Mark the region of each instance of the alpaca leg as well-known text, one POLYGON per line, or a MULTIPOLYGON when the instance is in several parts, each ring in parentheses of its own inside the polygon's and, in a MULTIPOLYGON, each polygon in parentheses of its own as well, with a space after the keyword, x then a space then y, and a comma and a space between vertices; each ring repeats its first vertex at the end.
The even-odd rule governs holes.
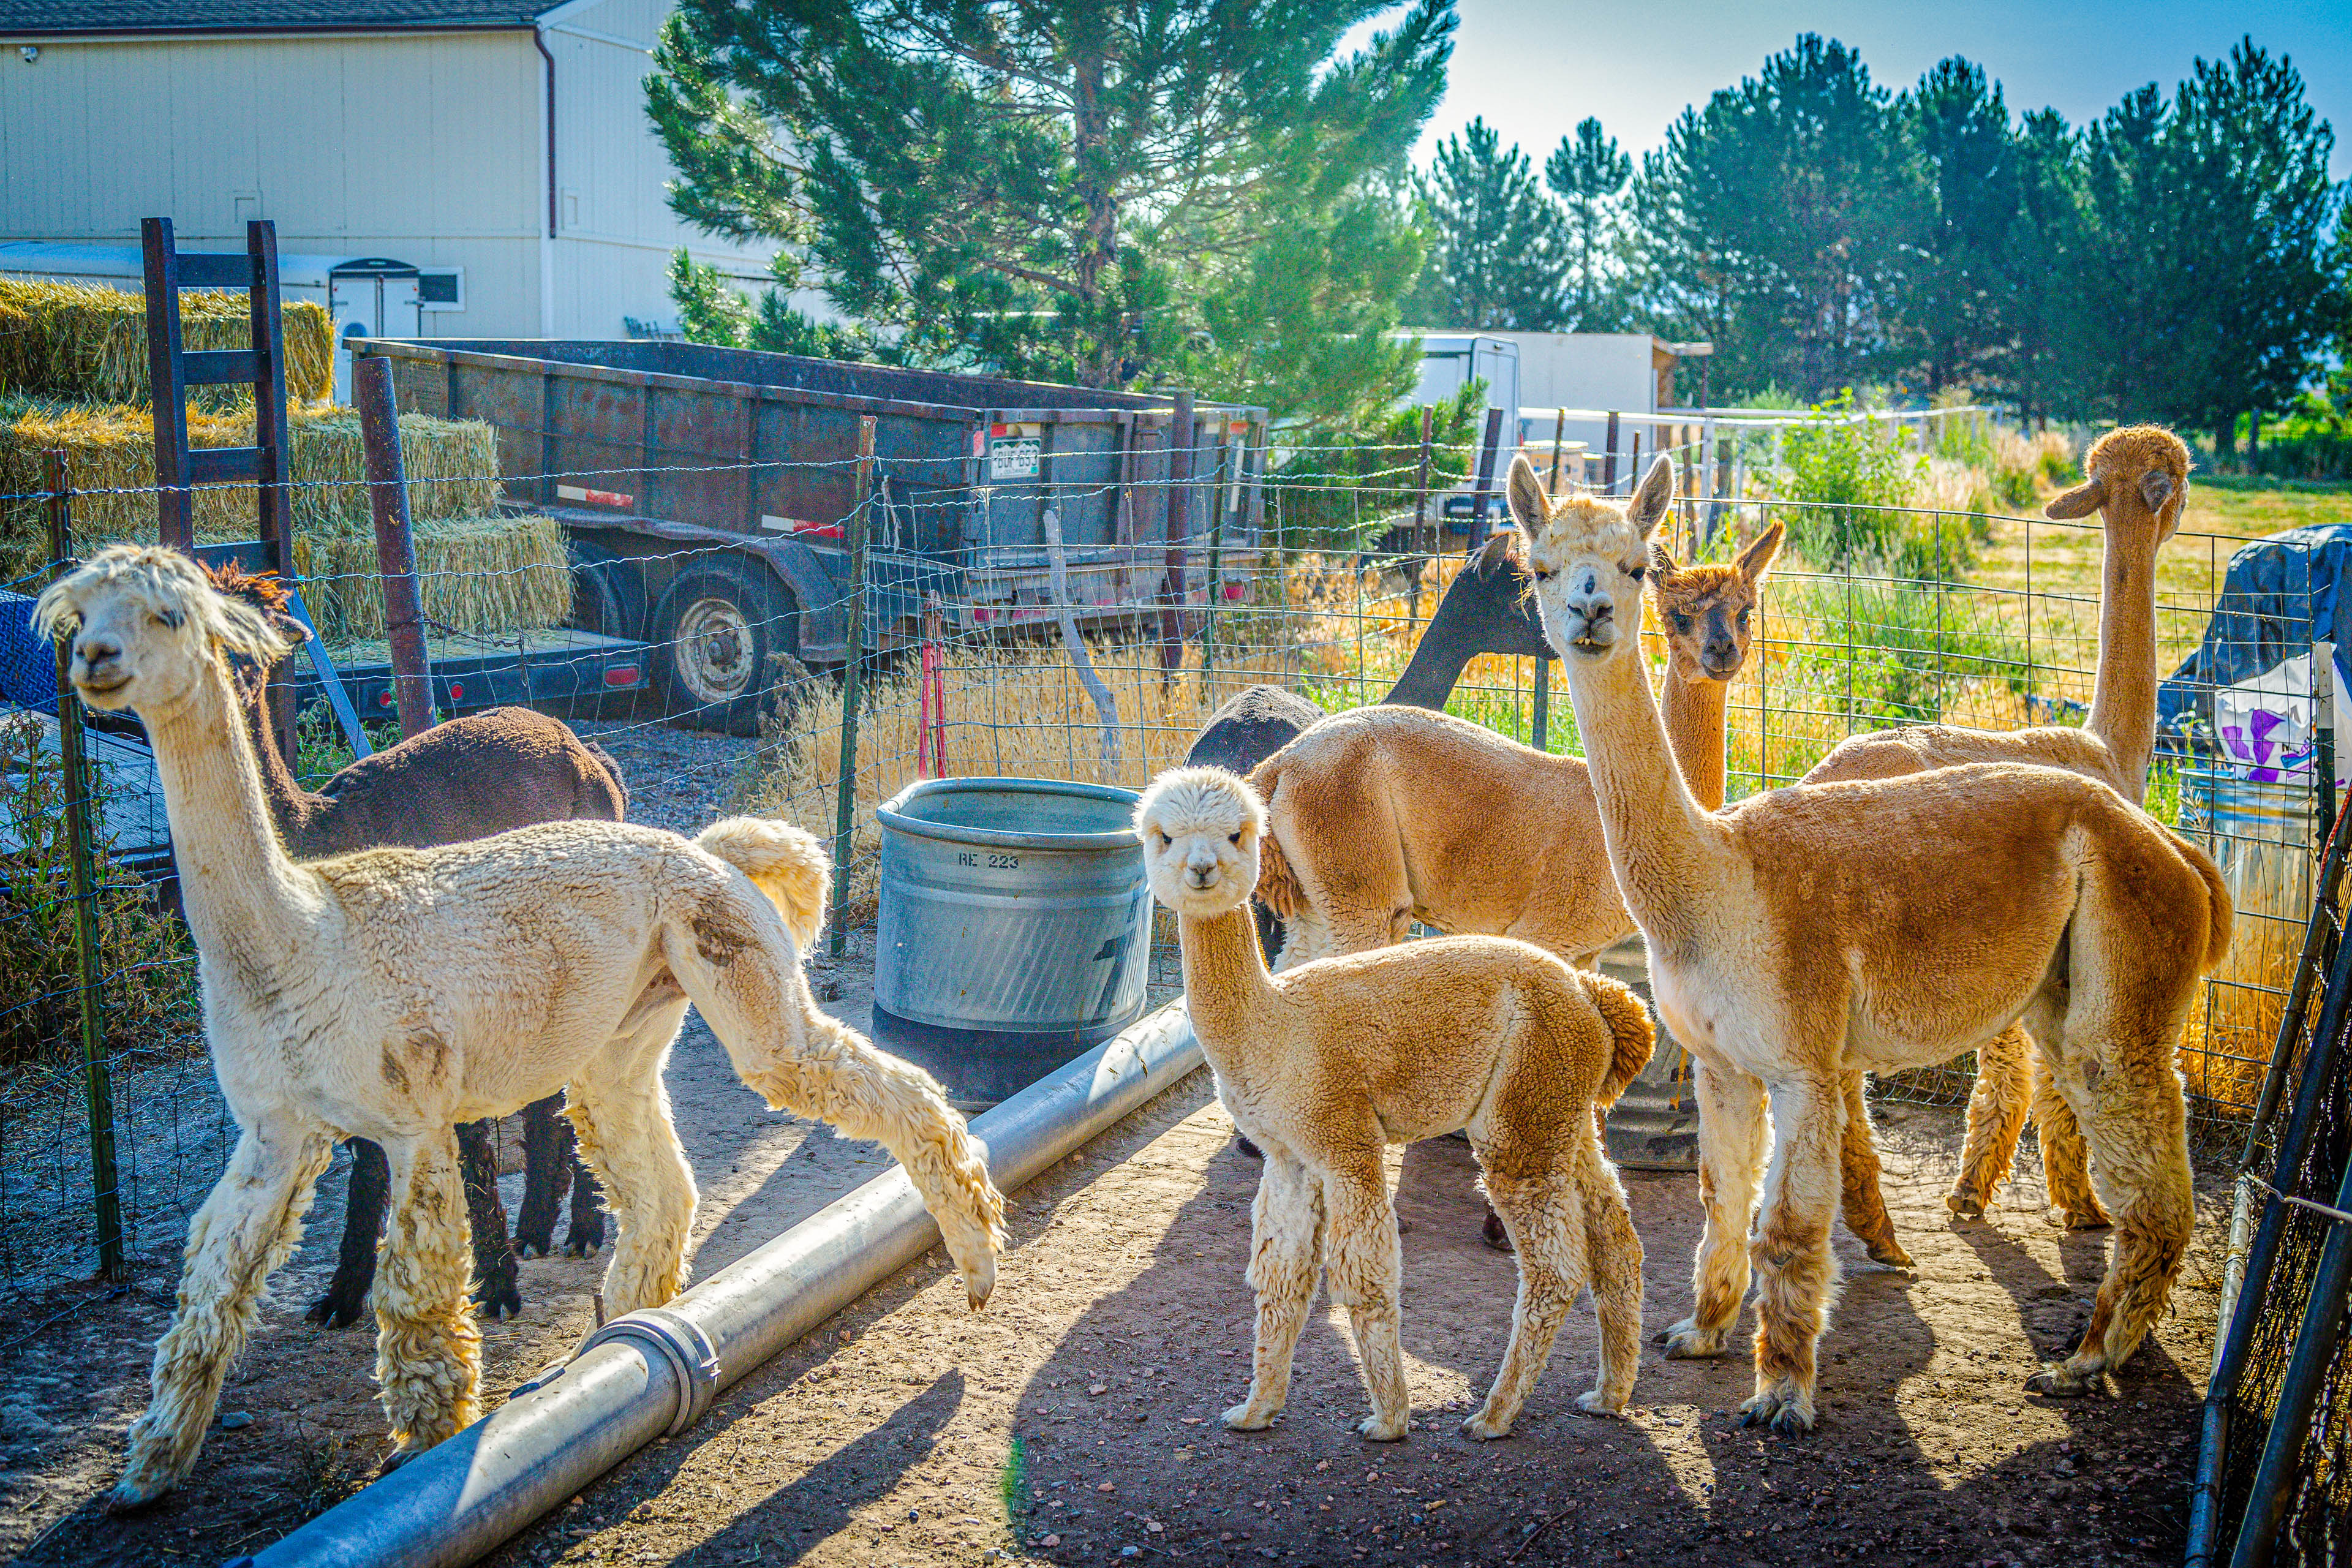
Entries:
POLYGON ((563 1097, 557 1093, 529 1103, 522 1113, 525 1173, 524 1194, 512 1228, 515 1250, 521 1258, 547 1257, 552 1250, 555 1221, 573 1161, 570 1128, 560 1113, 563 1097))
POLYGON ((1519 1279, 1511 1331, 1498 1373, 1482 1407, 1461 1425, 1464 1435, 1485 1441, 1507 1436, 1549 1359, 1559 1328, 1590 1272, 1584 1219, 1571 1177, 1550 1173, 1530 1179, 1504 1177, 1489 1170, 1486 1179, 1487 1199, 1507 1230, 1518 1262, 1519 1279))
POLYGON ((572 1172, 572 1191, 569 1223, 564 1247, 565 1257, 593 1258, 605 1244, 606 1219, 602 1190, 592 1170, 577 1157, 571 1123, 562 1122, 563 1164, 572 1172))
POLYGON ((382 1146, 369 1140, 355 1138, 347 1141, 354 1159, 348 1186, 345 1220, 335 1272, 327 1291, 309 1307, 304 1321, 330 1328, 346 1328, 359 1320, 374 1278, 377 1247, 389 1202, 389 1166, 382 1146))
POLYGON ((520 1315, 517 1258, 509 1239, 507 1218, 499 1190, 492 1122, 485 1120, 459 1125, 457 1136, 473 1252, 475 1286, 471 1300, 495 1321, 520 1315))
POLYGON ((1282 1152, 1265 1158, 1253 1214, 1253 1252, 1246 1277, 1257 1301, 1251 1383, 1245 1402, 1225 1410, 1223 1418, 1227 1427, 1252 1431, 1268 1426, 1285 1407, 1296 1344, 1307 1319, 1317 1284, 1324 1222, 1321 1195, 1317 1181, 1293 1156, 1282 1152))
POLYGON ((1578 1398, 1579 1407, 1592 1415, 1621 1413, 1633 1387, 1638 1367, 1644 1293, 1644 1251, 1631 1217, 1630 1206, 1617 1174, 1595 1148, 1581 1182, 1589 1279, 1600 1326, 1597 1386, 1578 1398))
POLYGON ((1706 1222, 1695 1269, 1695 1312, 1658 1336, 1669 1359, 1719 1355, 1738 1315, 1749 1282, 1748 1237, 1768 1137, 1761 1081, 1736 1069, 1696 1058, 1693 1082, 1699 1106, 1699 1187, 1706 1222))
MULTIPOLYGON (((688 930, 668 932, 667 953, 673 973, 727 1050, 740 1078, 772 1106, 825 1121, 851 1138, 880 1141, 900 1163, 937 1223, 976 1310, 990 1295, 1003 1240, 1003 1199, 987 1175, 984 1152, 929 1074, 885 1052, 815 1006, 774 909, 756 894, 727 892, 709 900, 688 930)), ((607 1180, 608 1194, 618 1207, 625 1200, 607 1180)))
POLYGON ((1946 1200, 1948 1209, 1964 1217, 1980 1217, 1993 1204, 2001 1187, 2009 1181, 2031 1099, 2026 1058, 2033 1052, 2022 1025, 2013 1025, 1979 1048, 1977 1076, 1967 1110, 1967 1132, 1958 1176, 1946 1200))
POLYGON ((660 1077, 661 1056, 640 1058, 632 1073, 610 1082, 574 1081, 567 1105, 581 1152, 595 1168, 610 1198, 620 1232, 603 1289, 606 1310, 611 1316, 667 1303, 687 1283, 686 1248, 691 1235, 697 1195, 692 1175, 674 1130, 668 1097, 660 1077))
POLYGON ((1384 1168, 1376 1158, 1368 1168, 1329 1180, 1325 1185, 1327 1274, 1331 1300, 1347 1307, 1357 1342, 1361 1373, 1372 1411, 1356 1428, 1360 1436, 1378 1442, 1402 1439, 1409 1425, 1410 1405, 1401 1347, 1401 1247, 1395 1212, 1386 1189, 1384 1168))
POLYGON ((2039 1048, 2030 1050, 2034 1121, 2042 1152, 2047 1191, 2053 1215, 2065 1228, 2097 1228, 2111 1223, 2092 1185, 2088 1171, 2088 1150, 2074 1107, 2059 1090, 2051 1068, 2039 1048))
POLYGON ((218 1400, 222 1382, 257 1319, 257 1301, 268 1277, 295 1247, 318 1178, 331 1161, 332 1143, 325 1128, 288 1118, 244 1129, 226 1172, 192 1221, 173 1321, 157 1347, 152 1370, 152 1402, 131 1428, 125 1471, 107 1500, 112 1510, 138 1507, 159 1496, 192 1470, 218 1400))
POLYGON ((479 1337, 467 1293, 472 1263, 466 1205, 454 1134, 446 1129, 390 1150, 395 1201, 373 1295, 379 1328, 376 1375, 394 1441, 403 1454, 433 1447, 470 1425, 478 1414, 479 1337))
POLYGON ((2110 1262, 2079 1345, 2063 1363, 2046 1364, 2026 1385, 2033 1391, 2063 1395, 2088 1392, 2104 1374, 2127 1361, 2164 1310, 2193 1230, 2195 1209, 2185 1129, 2185 1103, 2168 1045, 2153 1062, 2126 1064, 2106 1071, 2090 1091, 2091 1113, 2084 1121, 2102 1181, 2110 1190, 2116 1226, 2110 1262))
POLYGON ((1744 1425, 1766 1424, 1782 1434, 1810 1430, 1815 1422, 1816 1349, 1835 1291, 1838 1269, 1829 1237, 1835 1210, 1843 1109, 1843 1095, 1833 1077, 1777 1084, 1770 1091, 1776 1148, 1751 1251, 1759 1282, 1758 1323, 1754 1342, 1756 1393, 1741 1406, 1744 1425))
POLYGON ((1914 1268, 1913 1260, 1897 1239, 1882 1193, 1882 1170, 1863 1086, 1863 1074, 1857 1071, 1839 1074, 1844 1114, 1841 1155, 1842 1208, 1847 1226, 1864 1243, 1868 1256, 1875 1262, 1901 1268, 1914 1268))

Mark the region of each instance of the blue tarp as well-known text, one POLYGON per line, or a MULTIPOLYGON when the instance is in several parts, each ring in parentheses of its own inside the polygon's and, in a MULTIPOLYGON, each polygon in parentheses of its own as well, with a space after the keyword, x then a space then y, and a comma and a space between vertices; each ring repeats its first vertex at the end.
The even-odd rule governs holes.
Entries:
POLYGON ((55 711, 58 696, 55 643, 33 632, 31 619, 34 597, 0 590, 0 698, 27 708, 55 711))
POLYGON ((2210 721, 2212 689, 2252 679, 2305 652, 2314 641, 2333 641, 2339 668, 2352 677, 2352 592, 2347 592, 2346 577, 2352 573, 2352 523, 2336 523, 2293 530, 2246 543, 2231 555, 2210 622, 2199 648, 2158 689, 2158 728, 2170 729, 2184 712, 2210 721))

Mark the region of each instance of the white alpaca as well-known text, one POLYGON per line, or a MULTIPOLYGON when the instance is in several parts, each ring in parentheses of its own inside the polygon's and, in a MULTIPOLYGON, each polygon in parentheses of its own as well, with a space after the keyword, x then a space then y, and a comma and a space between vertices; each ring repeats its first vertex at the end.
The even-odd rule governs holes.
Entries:
POLYGON ((192 1223, 174 1321, 156 1349, 151 1405, 134 1426, 115 1508, 151 1501, 189 1472, 268 1274, 289 1254, 334 1142, 356 1134, 384 1145, 395 1205, 373 1294, 380 1329, 377 1375, 394 1441, 404 1453, 443 1441, 475 1419, 479 1344, 467 1299, 471 1252, 451 1128, 565 1089, 582 1154, 600 1174, 620 1228, 604 1293, 614 1313, 661 1304, 680 1289, 697 1194, 671 1121, 661 1070, 689 1000, 699 1008, 745 1082, 771 1102, 889 1146, 938 1219, 976 1309, 992 1289, 1003 1209, 977 1145, 929 1076, 887 1055, 814 1006, 799 963, 822 918, 827 868, 814 839, 784 824, 738 817, 715 825, 697 841, 629 824, 567 820, 444 848, 373 850, 305 864, 289 859, 273 832, 223 653, 274 661, 283 647, 258 613, 215 592, 185 556, 127 544, 108 549, 40 596, 38 625, 73 637, 71 680, 87 704, 138 712, 153 744, 199 966, 206 1033, 222 1090, 241 1131, 228 1168, 192 1223))
POLYGON ((1400 1251, 1383 1147, 1466 1129, 1520 1265, 1520 1286, 1504 1363, 1483 1407, 1462 1426, 1475 1438, 1506 1436, 1545 1364, 1560 1323, 1580 1287, 1591 1286, 1601 1327, 1598 1385, 1577 1402, 1590 1414, 1621 1412, 1637 1370, 1643 1258, 1623 1192, 1598 1142, 1595 1108, 1611 1102, 1650 1058, 1655 1037, 1645 1009, 1628 989, 1517 940, 1483 935, 1442 938, 1266 972, 1249 910, 1265 816, 1246 782, 1218 769, 1187 768, 1161 775, 1139 805, 1137 820, 1155 897, 1179 915, 1188 1012, 1234 1121, 1265 1153, 1247 1278, 1258 1298, 1253 1376, 1247 1400, 1223 1415, 1229 1427, 1262 1429, 1285 1407, 1294 1348, 1314 1295, 1318 1262, 1351 1318, 1373 1413, 1357 1429, 1376 1441, 1402 1437, 1410 1413, 1400 1345, 1400 1251))

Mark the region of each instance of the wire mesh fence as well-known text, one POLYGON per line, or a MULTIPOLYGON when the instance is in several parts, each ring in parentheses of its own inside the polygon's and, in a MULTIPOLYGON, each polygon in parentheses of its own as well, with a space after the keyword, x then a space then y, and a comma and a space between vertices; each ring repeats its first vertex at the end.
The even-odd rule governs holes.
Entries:
MULTIPOLYGON (((877 904, 877 805, 920 777, 949 773, 1057 778, 1137 787, 1183 756, 1219 706, 1252 685, 1276 685, 1328 712, 1390 699, 1435 704, 1518 742, 1568 756, 1581 751, 1565 687, 1549 660, 1492 635, 1430 634, 1450 591, 1482 579, 1473 551, 1507 521, 1498 494, 1476 491, 1477 449, 1361 447, 1285 456, 1243 505, 1243 467, 1205 449, 1181 483, 1213 493, 1177 547, 1132 527, 1080 545, 1056 538, 1057 520, 1083 507, 1171 515, 1148 483, 1047 488, 1043 542, 1007 571, 1003 552, 919 549, 888 458, 824 464, 851 470, 852 510, 812 543, 830 574, 775 584, 701 618, 628 624, 630 681, 585 689, 564 672, 582 624, 611 624, 599 574, 660 567, 676 582, 732 567, 709 541, 652 542, 625 563, 504 535, 498 552, 419 549, 419 580, 434 666, 508 672, 436 679, 444 712, 516 691, 614 738, 680 721, 758 731, 739 752, 687 763, 739 807, 788 817, 837 845, 840 929, 870 932, 877 904)), ((134 727, 90 731, 90 782, 77 786, 58 758, 58 705, 21 699, 0 731, 5 767, 7 994, 0 1004, 0 1290, 26 1295, 90 1265, 102 1194, 114 1195, 125 1253, 135 1261, 173 1247, 236 1140, 203 1049, 193 948, 174 912, 162 788, 134 727), (86 1064, 79 1040, 80 907, 97 917, 89 947, 100 1041, 86 1064), (89 893, 74 893, 62 826, 86 800, 94 838, 89 893), (94 1075, 111 1086, 112 1173, 95 1152, 89 1100, 94 1075)), ((1795 500, 1768 432, 1667 447, 1683 476, 1668 533, 1676 558, 1719 560, 1776 521, 1791 532, 1726 705, 1728 799, 1797 781, 1844 736, 1894 723, 1945 722, 2000 730, 2081 721, 2095 690, 2101 605, 2098 521, 2057 522, 1990 503, 1906 506, 1795 500)), ((2233 1137, 2253 1112, 2312 899, 2314 840, 2332 796, 2311 663, 2280 701, 2302 713, 2305 742, 2259 771, 2195 725, 2172 736, 2149 793, 2149 808, 2216 855, 2240 903, 2239 936, 2229 965, 2205 986, 2182 1052, 2202 1136, 2233 1137)), ((383 665, 382 589, 370 550, 312 545, 299 552, 298 587, 341 668, 383 665)), ((2151 641, 2168 671, 2208 637, 2236 538, 2183 531, 2163 548, 2151 641)), ((292 776, 316 789, 354 750, 323 705, 308 705, 295 730, 292 776)), ((1966 1100, 1970 1062, 1883 1081, 1881 1094, 1952 1105, 1966 1100)), ((1569 454, 1559 483, 1627 490, 1633 472, 1569 454)), ((388 686, 362 703, 377 745, 394 739, 388 686)), ((65 554, 85 555, 120 530, 76 531, 65 554)), ((985 484, 959 503, 984 521, 996 500, 985 484)), ((2187 711, 2210 718, 2212 682, 2188 693, 2187 711)), ((507 475, 507 489, 537 493, 553 475, 507 475)), ((10 586, 37 593, 46 571, 10 586)))

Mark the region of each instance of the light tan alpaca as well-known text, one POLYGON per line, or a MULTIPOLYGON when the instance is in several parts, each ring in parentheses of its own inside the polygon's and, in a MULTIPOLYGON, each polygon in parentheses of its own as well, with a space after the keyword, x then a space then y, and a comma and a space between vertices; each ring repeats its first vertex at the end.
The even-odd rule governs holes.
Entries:
POLYGON ((1654 465, 1629 506, 1582 497, 1549 503, 1531 467, 1518 461, 1508 479, 1510 506, 1527 537, 1547 635, 1564 658, 1615 874, 1643 934, 1660 1016, 1696 1059, 1705 1234, 1696 1264, 1695 1312, 1664 1335, 1670 1356, 1720 1354, 1754 1270, 1759 1281, 1754 1395, 1742 1405, 1747 1421, 1797 1431, 1815 1423, 1816 1348, 1837 1279, 1829 1232, 1839 1201, 1844 1074, 1940 1063, 2024 1018, 2090 1140, 2101 1196, 2119 1217, 2112 1260, 2078 1350, 2028 1384, 2042 1393, 2081 1393, 2133 1352, 2165 1304, 2194 1222, 2183 1097, 2173 1048, 2200 975, 2226 956, 2232 914, 2218 870, 2107 787, 2071 772, 2021 764, 1975 764, 1883 781, 1788 786, 1709 815, 1680 782, 1632 633, 1651 536, 1672 498, 1671 467, 1654 465))
POLYGON ((289 859, 273 830, 223 655, 279 658, 279 637, 251 607, 217 594, 186 556, 152 547, 113 546, 44 593, 37 624, 72 637, 72 679, 83 700, 100 710, 135 710, 148 729, 167 805, 215 1069, 241 1135, 226 1173, 191 1224, 175 1317, 154 1356, 152 1401, 132 1428, 116 1508, 151 1501, 192 1468, 226 1371, 251 1330, 263 1281, 291 1250, 333 1142, 356 1134, 385 1146, 395 1207, 375 1286, 382 1402, 404 1453, 442 1442, 476 1418, 479 1342, 467 1300, 470 1255, 452 1127, 565 1090, 581 1152, 601 1177, 620 1228, 604 1293, 614 1313, 661 1304, 681 1289, 696 1194, 670 1117, 660 1071, 690 998, 749 1084, 771 1102, 889 1146, 938 1219, 975 1306, 990 1292, 1003 1209, 976 1144, 929 1076, 882 1053, 814 1007, 799 964, 822 917, 827 867, 814 839, 788 825, 740 817, 717 824, 694 842, 646 827, 604 821, 562 821, 439 849, 377 849, 305 864, 289 859))
POLYGON ((1302 965, 1275 976, 1265 968, 1249 906, 1265 818, 1245 782, 1222 770, 1188 767, 1160 775, 1139 805, 1137 820, 1154 895, 1179 916, 1188 1011, 1229 1113, 1265 1154, 1247 1278, 1258 1299, 1250 1394, 1223 1417, 1234 1429, 1265 1428, 1285 1407, 1294 1350, 1323 1268, 1333 1300, 1349 1308, 1372 1413, 1357 1429, 1375 1441, 1402 1438, 1410 1415, 1400 1343, 1400 1250, 1383 1148, 1465 1129, 1519 1258, 1520 1282, 1508 1346, 1488 1398, 1461 1430, 1481 1439, 1508 1433, 1580 1288, 1591 1285, 1601 1327, 1598 1385, 1577 1401, 1590 1414, 1621 1412, 1634 1378, 1639 1352, 1643 1258, 1623 1192, 1599 1143, 1592 1107, 1610 1103, 1650 1058, 1654 1035, 1645 1008, 1627 988, 1520 942, 1484 936, 1443 938, 1302 965))
MULTIPOLYGON (((2085 456, 2086 482, 2048 502, 2046 513, 2060 520, 2102 512, 2104 552, 2099 650, 2091 710, 2084 728, 2048 726, 1999 733, 1946 725, 1912 726, 1856 735, 1843 742, 1805 775, 1805 784, 1895 777, 1939 767, 1976 763, 2024 762, 2066 768, 2105 783, 2133 803, 2142 802, 2155 738, 2157 686, 2156 576, 2158 551, 2178 529, 2188 487, 2189 453, 2178 437, 2161 426, 2139 426, 2110 431, 2085 456)), ((2087 1175, 2087 1152, 2073 1113, 2022 1026, 2013 1026, 1979 1049, 1960 1171, 1946 1204, 1962 1216, 1981 1215, 2009 1178, 2030 1103, 2037 1124, 2048 1192, 2056 1216, 2070 1228, 2108 1224, 2087 1175)), ((1845 1173, 1848 1221, 1887 1226, 1859 1073, 1848 1076, 1845 1173)))
MULTIPOLYGON (((1266 804, 1269 834, 1258 896, 1288 927, 1276 968, 1402 942, 1415 920, 1448 931, 1517 936, 1585 968, 1635 928, 1611 875, 1597 803, 1584 759, 1537 752, 1466 721, 1414 708, 1363 708, 1325 718, 1255 768, 1250 781, 1266 804)), ((1663 573, 1658 591, 1669 649, 1665 721, 1695 795, 1718 807, 1725 793, 1725 696, 1748 651, 1749 616, 1783 533, 1777 523, 1728 566, 1691 566, 1663 573)))

